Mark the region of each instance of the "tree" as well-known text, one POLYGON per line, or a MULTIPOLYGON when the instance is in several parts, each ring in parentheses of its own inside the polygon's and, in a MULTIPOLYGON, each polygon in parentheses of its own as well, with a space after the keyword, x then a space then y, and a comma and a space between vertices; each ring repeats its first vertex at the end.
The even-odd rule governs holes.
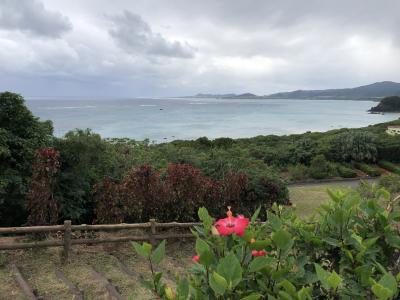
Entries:
POLYGON ((35 162, 33 165, 33 174, 29 189, 27 196, 27 208, 29 212, 28 223, 31 225, 41 225, 56 224, 58 220, 58 205, 56 200, 54 197, 54 188, 56 177, 60 167, 59 160, 60 155, 58 151, 52 148, 41 148, 35 152, 35 162))
POLYGON ((377 155, 377 146, 375 138, 372 134, 367 132, 361 131, 349 131, 337 135, 333 141, 332 146, 330 150, 331 154, 335 160, 340 161, 350 161, 352 160, 360 162, 364 161, 367 162, 372 162, 376 161, 377 155))
POLYGON ((120 191, 120 185, 113 181, 110 177, 106 176, 101 183, 96 184, 94 187, 94 200, 96 203, 95 212, 95 223, 107 223, 111 224, 123 222, 126 216, 126 211, 124 203, 123 203, 120 191))
POLYGON ((123 175, 119 170, 116 161, 117 156, 115 151, 113 145, 102 139, 98 134, 92 133, 89 129, 81 130, 77 129, 66 134, 64 138, 55 140, 55 146, 60 152, 61 172, 57 181, 56 196, 59 199, 61 211, 61 218, 66 219, 70 219, 76 222, 90 223, 94 218, 94 211, 95 205, 92 192, 93 186, 104 178, 104 176, 118 177, 123 175))
POLYGON ((313 156, 315 156, 315 151, 316 153, 317 146, 316 142, 312 140, 309 138, 302 138, 294 143, 294 149, 292 155, 293 155, 292 159, 294 164, 302 164, 309 165, 313 156))
POLYGON ((157 218, 160 220, 164 220, 168 218, 169 209, 166 205, 165 201, 168 199, 165 192, 165 187, 161 177, 161 172, 152 168, 150 165, 146 164, 139 167, 133 168, 125 177, 122 181, 120 188, 121 197, 126 209, 126 216, 129 221, 147 221, 151 218, 157 218))
POLYGON ((41 122, 38 118, 33 116, 29 110, 25 105, 23 97, 17 94, 8 92, 0 93, 0 226, 20 225, 26 221, 25 199, 32 171, 31 170, 35 151, 39 148, 50 144, 52 139, 52 123, 49 121, 41 122))
POLYGON ((310 176, 315 179, 323 179, 328 177, 330 172, 330 165, 328 161, 326 159, 324 155, 316 155, 311 161, 309 169, 310 176))

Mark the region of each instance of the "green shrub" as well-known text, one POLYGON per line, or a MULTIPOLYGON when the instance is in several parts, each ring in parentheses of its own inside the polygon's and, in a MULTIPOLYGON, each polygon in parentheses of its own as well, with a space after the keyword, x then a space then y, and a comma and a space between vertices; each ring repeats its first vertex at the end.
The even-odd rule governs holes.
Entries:
POLYGON ((379 162, 378 160, 378 165, 385 169, 390 171, 392 172, 400 175, 400 167, 388 161, 380 160, 379 162))
POLYGON ((304 180, 308 178, 309 176, 309 174, 308 167, 302 164, 296 164, 298 165, 290 166, 288 167, 288 171, 290 175, 291 180, 298 181, 304 180))
POLYGON ((378 155, 379 159, 385 160, 389 160, 395 162, 400 162, 400 139, 397 137, 386 137, 379 146, 378 149, 378 155))
POLYGON ((324 179, 329 177, 331 168, 329 163, 326 159, 324 155, 316 155, 311 161, 311 163, 309 169, 309 173, 312 178, 317 179, 324 179))
MULTIPOLYGON (((354 192, 328 191, 332 200, 320 207, 319 214, 313 221, 299 219, 292 210, 275 205, 264 224, 256 221, 259 216, 257 211, 250 220, 241 216, 235 217, 231 211, 226 212, 229 217, 215 221, 204 208, 199 208, 198 215, 203 224, 192 231, 196 238, 195 249, 196 254, 193 258, 193 265, 177 277, 174 285, 169 286, 162 280, 162 273, 151 272, 151 278, 143 282, 144 286, 153 292, 155 298, 172 300, 189 299, 224 299, 237 300, 292 299, 296 300, 327 299, 371 299, 390 300, 399 299, 400 278, 397 259, 400 240, 396 227, 400 225, 400 216, 398 211, 394 211, 387 204, 393 201, 388 193, 382 189, 377 191, 377 197, 362 201, 360 195, 354 192)), ((149 243, 140 244, 133 242, 134 250, 148 262, 151 270, 165 258, 165 240, 154 249, 149 243)))
POLYGON ((369 132, 357 131, 352 130, 347 132, 342 133, 336 136, 332 143, 330 151, 333 158, 337 161, 350 161, 352 160, 361 162, 365 161, 368 162, 372 162, 376 161, 377 155, 377 145, 375 136, 369 132))
POLYGON ((358 169, 362 171, 368 175, 374 177, 380 176, 383 173, 377 168, 364 163, 354 163, 354 166, 358 169))
POLYGON ((391 174, 389 175, 382 175, 379 181, 379 185, 387 190, 391 193, 400 193, 400 176, 398 175, 391 174))
POLYGON ((353 178, 357 177, 357 173, 354 169, 347 167, 343 165, 339 165, 337 168, 338 173, 341 177, 346 178, 353 178))

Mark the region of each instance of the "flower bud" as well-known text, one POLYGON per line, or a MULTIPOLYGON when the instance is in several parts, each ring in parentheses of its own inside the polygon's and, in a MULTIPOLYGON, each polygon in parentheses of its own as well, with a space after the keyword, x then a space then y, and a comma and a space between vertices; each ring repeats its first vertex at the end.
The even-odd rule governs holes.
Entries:
POLYGON ((250 241, 250 243, 255 243, 256 241, 253 237, 250 241))
POLYGON ((258 256, 264 256, 268 253, 264 250, 260 250, 259 252, 258 250, 258 256))
POLYGON ((194 255, 196 256, 193 256, 192 260, 197 263, 199 262, 200 258, 200 256, 198 255, 194 255))
POLYGON ((212 225, 211 230, 212 235, 220 235, 216 227, 214 225, 213 227, 212 225))
POLYGON ((251 252, 253 257, 257 257, 258 255, 258 251, 256 250, 252 250, 252 252, 251 252))
POLYGON ((175 296, 173 291, 171 287, 167 287, 166 289, 165 287, 165 294, 167 298, 167 299, 171 300, 175 299, 175 296))

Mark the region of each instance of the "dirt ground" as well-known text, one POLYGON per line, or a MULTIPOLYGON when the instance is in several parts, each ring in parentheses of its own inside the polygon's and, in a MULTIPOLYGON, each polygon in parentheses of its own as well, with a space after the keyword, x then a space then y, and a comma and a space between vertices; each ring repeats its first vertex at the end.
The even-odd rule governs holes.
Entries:
MULTIPOLYGON (((79 289, 83 291, 84 299, 110 299, 103 283, 93 275, 93 269, 106 277, 116 288, 119 293, 126 299, 130 296, 134 299, 153 299, 152 295, 141 285, 140 280, 142 276, 147 277, 150 272, 146 261, 138 257, 129 243, 116 244, 99 246, 73 246, 69 264, 62 265, 60 259, 61 247, 26 250, 2 251, 0 261, 0 300, 24 299, 10 266, 13 263, 17 265, 23 276, 35 293, 43 299, 67 299, 71 300, 73 297, 68 288, 55 274, 54 267, 59 268, 70 281, 79 289), (129 276, 121 267, 120 261, 134 274, 129 276)), ((167 241, 167 254, 165 260, 157 267, 158 271, 163 271, 167 284, 174 286, 172 281, 176 273, 182 273, 188 267, 193 264, 191 260, 194 248, 192 239, 182 241, 167 241)))

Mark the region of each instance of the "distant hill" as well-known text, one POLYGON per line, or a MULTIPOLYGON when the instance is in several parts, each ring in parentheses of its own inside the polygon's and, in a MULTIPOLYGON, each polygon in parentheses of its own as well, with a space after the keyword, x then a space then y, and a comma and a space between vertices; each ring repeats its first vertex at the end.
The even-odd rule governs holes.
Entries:
POLYGON ((390 97, 386 97, 380 101, 380 103, 376 106, 371 108, 370 111, 371 112, 375 113, 382 112, 400 112, 400 97, 396 96, 392 96, 390 97))
POLYGON ((213 98, 236 99, 345 99, 352 100, 379 99, 390 96, 400 96, 400 83, 388 81, 384 81, 353 88, 336 89, 316 90, 299 90, 288 92, 282 92, 268 95, 260 96, 251 93, 237 94, 230 93, 228 94, 198 94, 192 97, 199 98, 213 98))
POLYGON ((295 99, 349 99, 353 100, 364 99, 378 99, 389 96, 400 96, 400 83, 393 82, 389 81, 384 81, 371 84, 353 88, 337 89, 315 90, 300 90, 289 92, 284 92, 273 94, 266 96, 266 98, 270 98, 295 99))
POLYGON ((216 98, 235 99, 242 99, 257 98, 261 97, 251 93, 235 94, 229 93, 231 94, 206 94, 200 93, 191 97, 200 98, 216 98))

